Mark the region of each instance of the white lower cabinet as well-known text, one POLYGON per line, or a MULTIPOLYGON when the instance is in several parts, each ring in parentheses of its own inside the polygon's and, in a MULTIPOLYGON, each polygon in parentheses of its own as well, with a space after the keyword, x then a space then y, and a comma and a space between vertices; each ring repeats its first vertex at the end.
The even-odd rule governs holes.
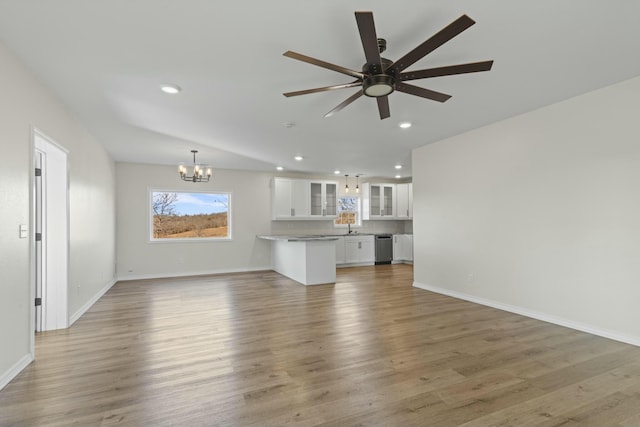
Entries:
POLYGON ((375 263, 375 255, 374 236, 370 235, 366 236, 355 236, 351 235, 344 237, 345 243, 345 263, 349 264, 356 263, 375 263))
POLYGON ((409 234, 397 234, 393 236, 393 261, 398 262, 413 261, 413 235, 409 234))

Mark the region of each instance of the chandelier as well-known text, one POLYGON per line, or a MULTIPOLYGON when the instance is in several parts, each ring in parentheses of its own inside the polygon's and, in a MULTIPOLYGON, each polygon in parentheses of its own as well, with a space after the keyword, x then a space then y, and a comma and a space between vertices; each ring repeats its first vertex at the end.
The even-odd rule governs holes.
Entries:
POLYGON ((192 175, 188 175, 187 167, 181 164, 179 166, 179 172, 181 179, 185 181, 196 182, 208 182, 212 174, 211 168, 206 165, 196 163, 196 156, 197 150, 190 150, 193 154, 193 170, 192 175), (206 168, 206 173, 205 175, 204 168, 206 168))

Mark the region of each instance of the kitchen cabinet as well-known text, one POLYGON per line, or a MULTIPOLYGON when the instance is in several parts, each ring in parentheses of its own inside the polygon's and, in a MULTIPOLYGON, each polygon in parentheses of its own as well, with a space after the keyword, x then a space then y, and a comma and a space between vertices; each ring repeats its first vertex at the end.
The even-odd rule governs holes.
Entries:
POLYGON ((345 251, 345 237, 341 236, 337 236, 337 240, 335 242, 336 247, 335 251, 336 259, 336 265, 343 264, 346 262, 345 251))
POLYGON ((363 183, 363 220, 396 219, 396 184, 380 183, 363 183))
POLYGON ((393 262, 400 262, 413 261, 413 235, 409 234, 394 234, 393 237, 393 262))
POLYGON ((404 183, 400 184, 396 184, 396 219, 412 219, 413 202, 412 189, 412 183, 404 183))
POLYGON ((345 243, 345 263, 371 264, 375 264, 375 254, 374 237, 373 235, 361 236, 356 236, 350 235, 344 237, 345 243))
POLYGON ((309 181, 310 191, 310 216, 315 217, 323 217, 328 219, 337 217, 337 194, 338 184, 334 181, 309 181))
POLYGON ((338 185, 337 181, 320 181, 303 179, 281 178, 273 178, 272 189, 272 220, 306 220, 323 219, 330 220, 337 217, 337 207, 338 185))
POLYGON ((306 180, 301 180, 285 178, 274 178, 272 190, 272 219, 276 220, 287 219, 308 219, 310 212, 310 193, 309 182, 306 180))
POLYGON ((277 235, 259 235, 258 238, 271 241, 271 261, 273 270, 304 285, 311 285, 331 283, 336 283, 335 244, 335 238, 330 236, 322 237, 313 237, 277 235))

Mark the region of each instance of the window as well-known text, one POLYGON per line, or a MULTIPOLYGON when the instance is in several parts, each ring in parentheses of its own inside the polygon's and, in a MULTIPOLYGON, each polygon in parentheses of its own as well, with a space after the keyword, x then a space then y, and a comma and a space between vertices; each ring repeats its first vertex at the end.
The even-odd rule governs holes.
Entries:
POLYGON ((231 193, 182 192, 151 190, 150 195, 150 239, 153 241, 211 240, 231 239, 230 216, 231 193))
POLYGON ((333 223, 337 227, 347 227, 349 223, 353 226, 361 226, 360 200, 359 197, 349 196, 345 197, 339 197, 338 200, 337 219, 333 223))

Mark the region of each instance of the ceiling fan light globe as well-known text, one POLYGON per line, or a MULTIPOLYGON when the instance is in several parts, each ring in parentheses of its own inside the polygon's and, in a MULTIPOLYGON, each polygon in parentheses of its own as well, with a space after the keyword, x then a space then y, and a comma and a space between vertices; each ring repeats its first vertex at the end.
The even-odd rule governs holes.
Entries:
POLYGON ((383 74, 381 75, 375 75, 367 77, 363 82, 363 92, 366 96, 373 97, 382 97, 388 95, 394 91, 395 80, 392 76, 383 74))

